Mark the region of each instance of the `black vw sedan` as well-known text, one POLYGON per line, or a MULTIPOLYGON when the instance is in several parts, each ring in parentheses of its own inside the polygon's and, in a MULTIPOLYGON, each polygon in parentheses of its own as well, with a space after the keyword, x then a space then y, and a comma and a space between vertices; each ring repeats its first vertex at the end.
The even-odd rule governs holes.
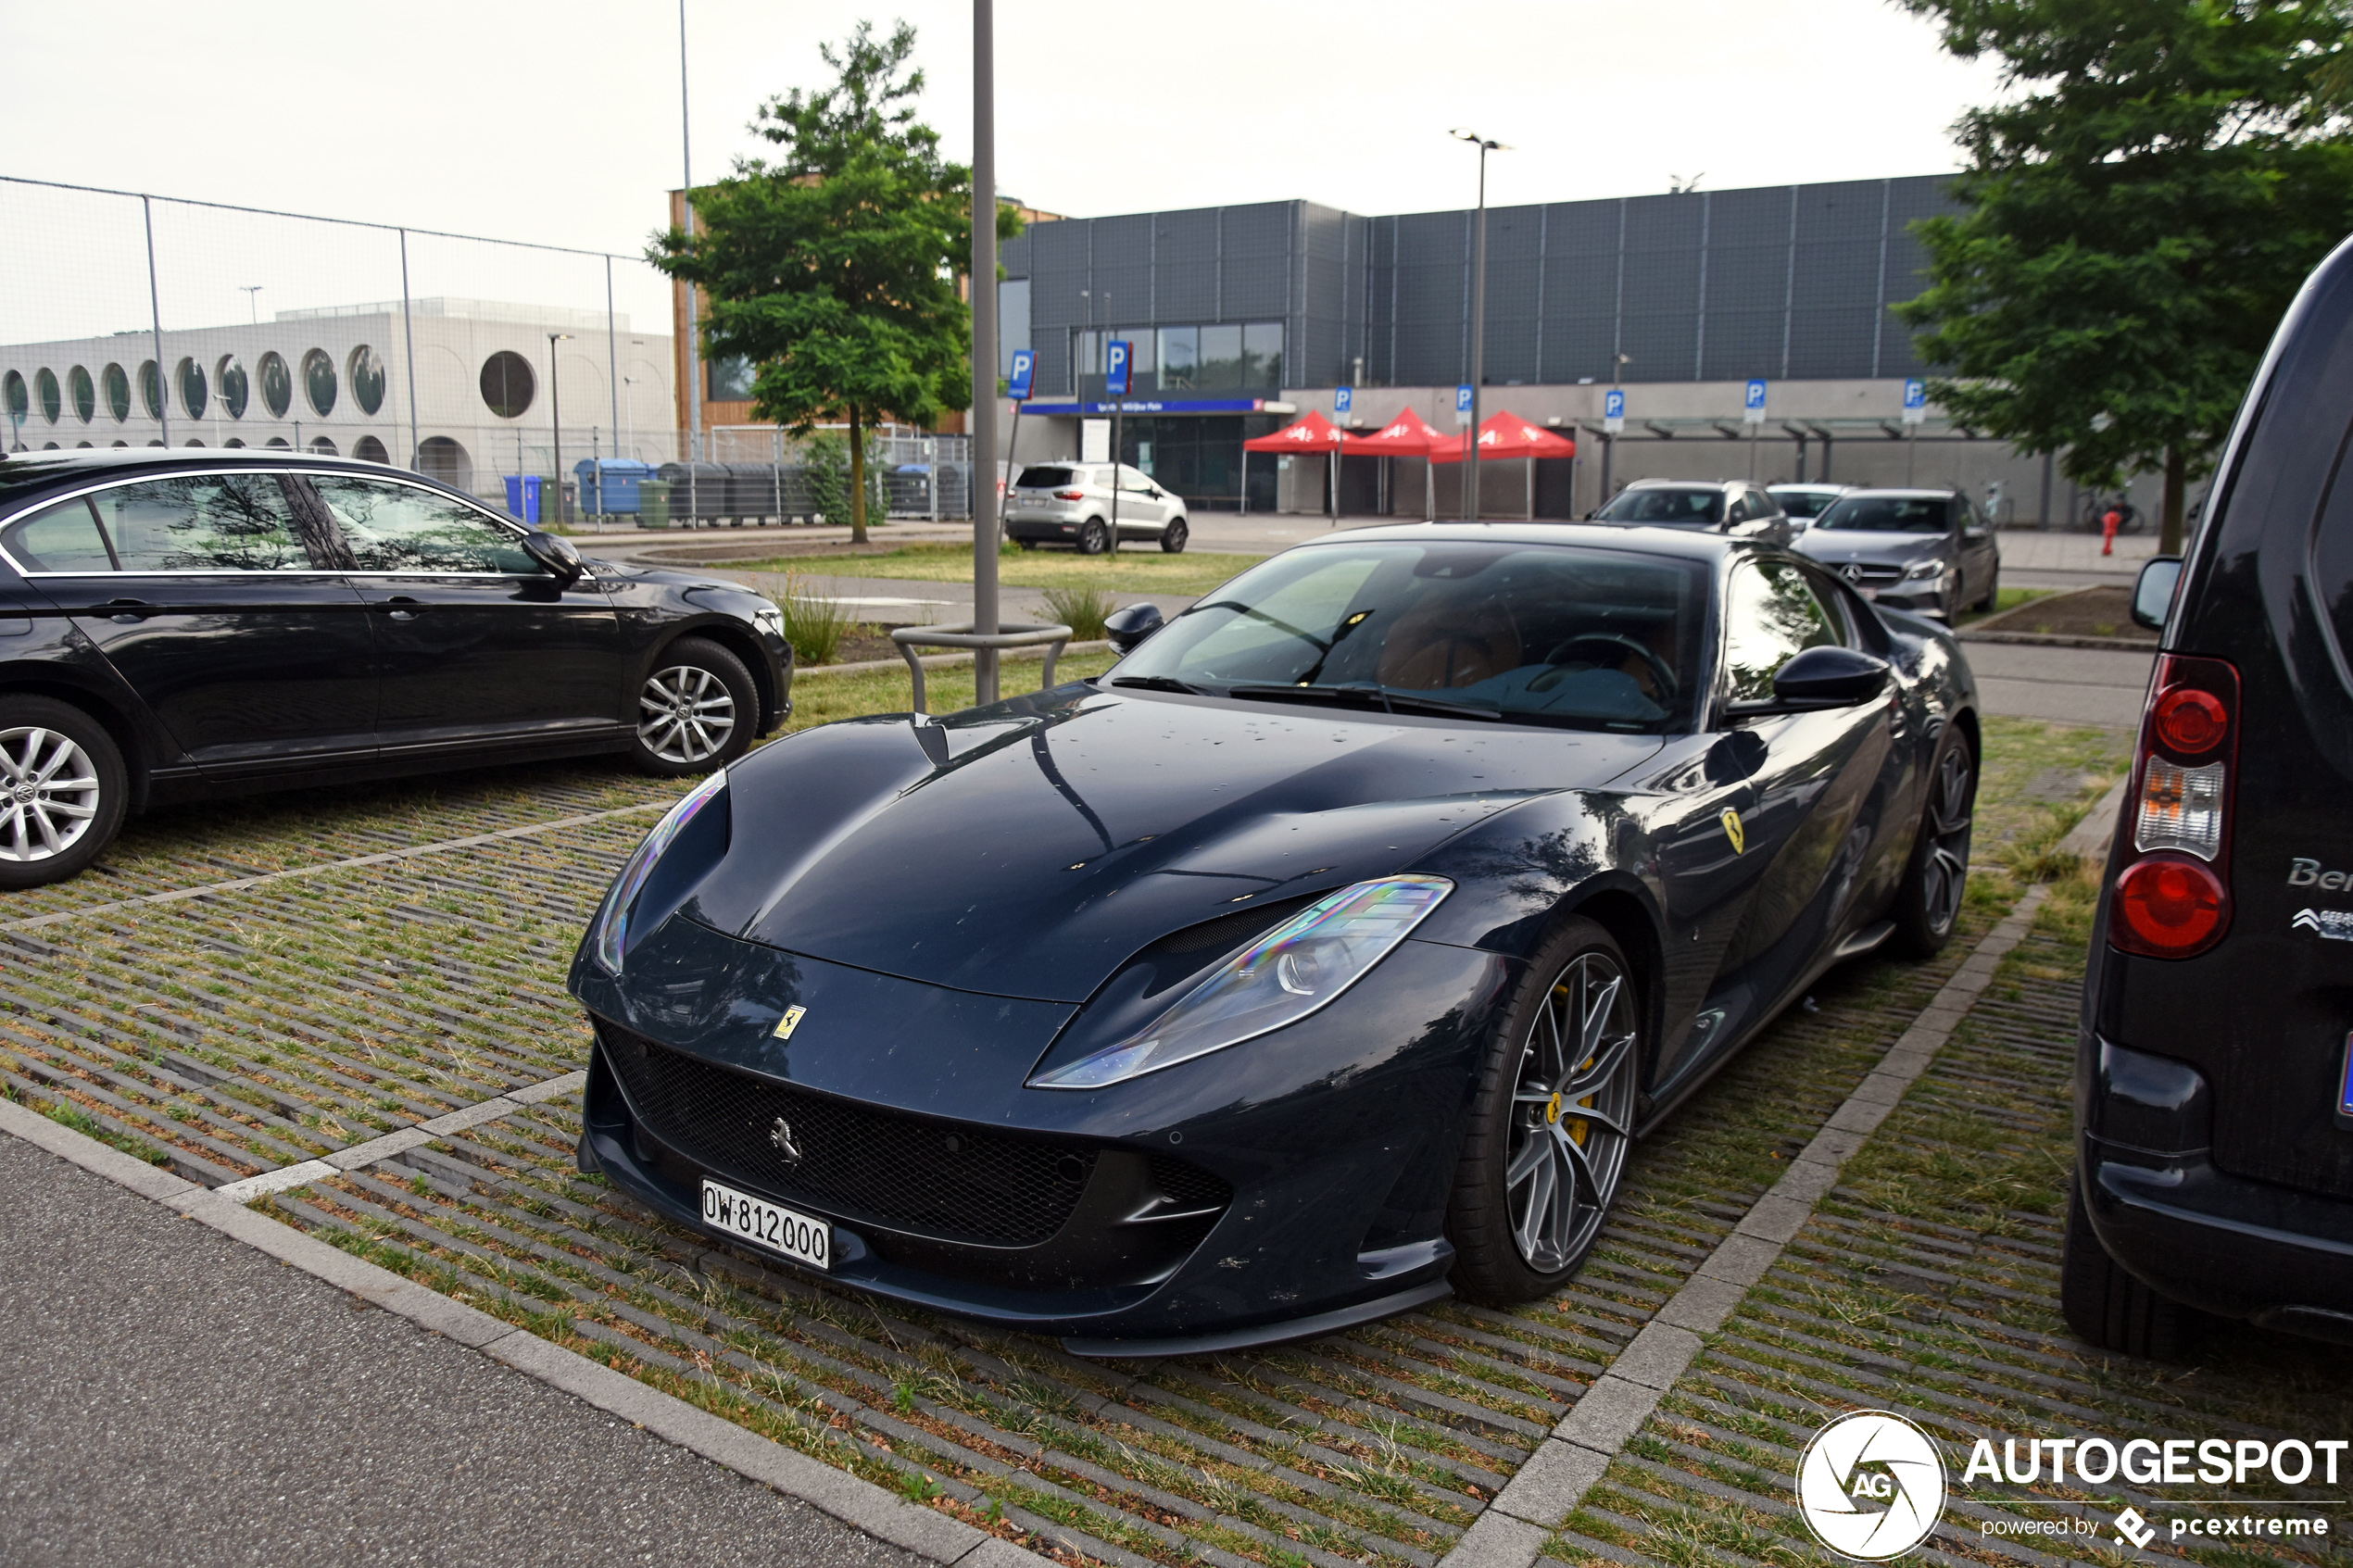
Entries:
POLYGON ((1499 1303, 1549 1292, 1586 1259, 1618 1190, 1630 1147, 1832 963, 1879 947, 1926 956, 1948 940, 1962 903, 1980 743, 1973 680, 1942 628, 1869 605, 1820 567, 1768 544, 1640 526, 1441 526, 1359 530, 1302 546, 1255 567, 1163 626, 1141 606, 1115 631, 1130 651, 1106 676, 939 719, 900 715, 847 721, 790 736, 704 782, 648 837, 610 890, 570 977, 597 1030, 580 1160, 673 1220, 885 1296, 1062 1336, 1080 1354, 1168 1354, 1308 1336, 1458 1292, 1499 1303))
POLYGON ((657 774, 686 775, 725 766, 789 711, 790 656, 775 606, 736 584, 584 560, 566 539, 523 529, 457 490, 377 464, 259 450, 19 452, 0 461, 0 888, 63 880, 94 861, 132 810, 209 795, 611 751, 657 774))

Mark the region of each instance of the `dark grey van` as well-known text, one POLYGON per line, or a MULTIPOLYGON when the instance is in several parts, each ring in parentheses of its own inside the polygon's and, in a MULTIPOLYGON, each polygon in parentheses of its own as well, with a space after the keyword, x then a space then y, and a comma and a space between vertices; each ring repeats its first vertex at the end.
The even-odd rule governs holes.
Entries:
POLYGON ((2155 560, 2142 573, 2134 616, 2163 633, 2085 979, 2076 1090, 2079 1161, 2066 1237, 2061 1302, 2075 1330, 2106 1348, 2162 1357, 2174 1353, 2196 1312, 2353 1343, 2353 242, 2314 272, 2276 334, 2224 450, 2208 514, 2184 561, 2155 560))

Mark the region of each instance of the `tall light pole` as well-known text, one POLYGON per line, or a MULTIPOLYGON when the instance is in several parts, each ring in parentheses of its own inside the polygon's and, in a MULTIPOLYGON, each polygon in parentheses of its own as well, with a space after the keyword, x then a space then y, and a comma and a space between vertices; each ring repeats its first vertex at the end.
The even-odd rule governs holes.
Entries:
POLYGON ((1474 240, 1470 377, 1471 394, 1470 426, 1471 433, 1464 515, 1466 521, 1477 521, 1479 514, 1479 453, 1478 442, 1483 379, 1483 357, 1486 233, 1485 165, 1489 151, 1510 150, 1504 144, 1484 138, 1469 129, 1456 128, 1450 132, 1454 138, 1473 144, 1478 149, 1478 196, 1474 240))
MULTIPOLYGON (((685 369, 687 384, 688 449, 680 455, 686 463, 689 483, 688 528, 694 527, 696 477, 700 452, 702 383, 698 337, 697 285, 690 282, 686 285, 686 362, 685 369)), ((691 132, 688 100, 686 0, 679 0, 682 128, 682 205, 685 232, 691 245, 695 233, 691 169, 691 132)))
MULTIPOLYGON (((974 0, 974 142, 970 280, 972 319, 971 370, 973 378, 971 491, 974 530, 974 631, 988 637, 1000 630, 996 432, 997 364, 997 205, 994 169, 993 22, 991 0, 974 0)), ((995 648, 975 649, 975 703, 985 705, 999 698, 999 659, 995 648)))
MULTIPOLYGON (((560 427, 560 402, 556 344, 573 338, 570 332, 549 332, 549 387, 551 397, 551 431, 555 483, 556 521, 560 525, 564 521, 563 489, 560 427)), ((543 522, 545 518, 545 499, 543 495, 543 522)))

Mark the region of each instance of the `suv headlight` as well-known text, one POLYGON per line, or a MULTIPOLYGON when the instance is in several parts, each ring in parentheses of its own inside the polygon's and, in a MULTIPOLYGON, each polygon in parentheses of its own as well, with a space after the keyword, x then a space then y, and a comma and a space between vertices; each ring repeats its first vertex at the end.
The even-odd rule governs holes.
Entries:
POLYGON ((1941 577, 1946 571, 1946 564, 1940 558, 1932 558, 1913 562, 1904 574, 1904 582, 1925 581, 1941 577))
POLYGON ((717 825, 716 849, 724 855, 730 823, 724 797, 728 781, 724 769, 709 775, 661 819, 640 844, 610 889, 591 928, 592 951, 599 966, 616 978, 622 973, 633 912, 663 856, 687 828, 715 799, 722 803, 708 820, 717 825))
POLYGON ((1210 974, 1158 1018, 1128 1037, 1069 1064, 1031 1078, 1032 1087, 1096 1089, 1179 1063, 1285 1027, 1327 1007, 1404 939, 1453 887, 1449 879, 1426 875, 1400 875, 1352 884, 1302 909, 1210 974))

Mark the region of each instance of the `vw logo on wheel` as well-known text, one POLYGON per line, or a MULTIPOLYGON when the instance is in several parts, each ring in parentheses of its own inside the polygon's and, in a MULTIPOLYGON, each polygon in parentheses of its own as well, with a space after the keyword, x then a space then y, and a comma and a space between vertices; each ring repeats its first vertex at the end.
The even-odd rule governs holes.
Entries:
POLYGON ((1820 1543, 1833 1553, 1855 1561, 1876 1562, 1895 1558, 1922 1542, 1936 1525, 1947 1495, 1943 1461, 1932 1440, 1912 1422, 1890 1412, 1866 1410, 1839 1417, 1823 1426, 1806 1449, 1798 1469, 1796 1493, 1801 1513, 1820 1543))

